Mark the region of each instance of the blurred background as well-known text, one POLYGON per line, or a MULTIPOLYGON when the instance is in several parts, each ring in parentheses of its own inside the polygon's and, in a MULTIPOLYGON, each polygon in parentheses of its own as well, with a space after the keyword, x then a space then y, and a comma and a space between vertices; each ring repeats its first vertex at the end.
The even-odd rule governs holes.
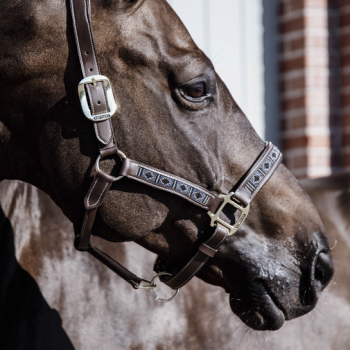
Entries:
POLYGON ((284 162, 297 178, 308 178, 323 177, 350 169, 350 0, 167 0, 182 20, 197 44, 212 61, 219 75, 225 82, 234 98, 245 113, 261 137, 279 146, 284 154, 284 162))

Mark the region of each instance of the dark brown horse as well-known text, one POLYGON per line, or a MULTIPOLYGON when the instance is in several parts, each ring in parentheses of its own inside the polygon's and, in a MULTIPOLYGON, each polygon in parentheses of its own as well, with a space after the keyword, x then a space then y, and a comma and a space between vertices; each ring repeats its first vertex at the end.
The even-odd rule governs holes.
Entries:
MULTIPOLYGON (((228 193, 246 172, 262 150, 264 145, 215 72, 211 62, 194 43, 179 19, 165 0, 97 0, 92 2, 91 11, 98 56, 103 74, 110 77, 120 109, 112 120, 119 146, 129 157, 187 179, 217 193, 228 193), (212 98, 195 102, 189 97, 198 95, 198 85, 203 94, 211 94, 212 98)), ((98 154, 91 122, 83 116, 76 91, 81 75, 69 8, 65 1, 20 0, 5 3, 0 14, 1 120, 0 179, 21 179, 47 192, 76 228, 80 227, 84 214, 83 199, 95 172, 93 165, 98 154)), ((333 276, 333 264, 328 242, 320 219, 308 196, 285 167, 281 166, 252 202, 250 215, 240 230, 223 244, 218 253, 197 276, 206 282, 223 287, 230 296, 231 309, 250 327, 259 330, 279 329, 285 321, 303 315, 314 308, 321 292, 333 276)), ((133 241, 174 264, 182 265, 195 253, 199 238, 210 224, 206 213, 181 199, 125 179, 114 184, 98 214, 94 228, 94 234, 111 241, 133 241)), ((106 160, 103 171, 117 175, 119 168, 118 160, 106 160)), ((86 271, 86 278, 98 278, 90 271, 86 271)), ((126 296, 130 302, 141 292, 126 296)), ((232 219, 232 213, 226 213, 225 221, 232 219)))

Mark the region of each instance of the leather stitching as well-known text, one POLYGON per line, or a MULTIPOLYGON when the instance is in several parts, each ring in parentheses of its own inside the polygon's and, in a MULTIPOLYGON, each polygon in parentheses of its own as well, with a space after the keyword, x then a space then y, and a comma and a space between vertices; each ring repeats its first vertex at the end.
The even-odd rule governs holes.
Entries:
POLYGON ((105 190, 108 185, 108 182, 101 193, 99 198, 98 199, 96 203, 90 205, 89 202, 90 197, 99 179, 97 178, 94 185, 91 190, 87 199, 87 203, 88 207, 91 207, 97 205, 100 200, 105 190))
MULTIPOLYGON (((97 59, 95 51, 95 48, 93 42, 91 30, 91 25, 88 25, 88 28, 90 40, 92 48, 93 54, 95 61, 95 65, 97 70, 97 74, 100 74, 98 65, 97 64, 97 59)), ((90 24, 88 13, 87 4, 86 6, 86 1, 84 0, 85 16, 87 23, 90 24)))
POLYGON ((78 53, 81 65, 83 72, 84 77, 86 77, 85 69, 84 64, 82 58, 80 45, 79 40, 79 38, 76 26, 76 20, 74 10, 74 0, 72 0, 71 3, 71 9, 73 20, 74 28, 74 32, 76 37, 76 41, 78 48, 78 53))
POLYGON ((105 91, 103 83, 101 81, 103 94, 104 96, 105 104, 106 108, 104 113, 108 113, 108 105, 105 91))
POLYGON ((99 133, 98 127, 98 123, 94 123, 95 133, 96 131, 96 136, 100 142, 106 145, 108 145, 108 144, 111 140, 112 136, 113 138, 113 133, 107 141, 103 140, 99 133))

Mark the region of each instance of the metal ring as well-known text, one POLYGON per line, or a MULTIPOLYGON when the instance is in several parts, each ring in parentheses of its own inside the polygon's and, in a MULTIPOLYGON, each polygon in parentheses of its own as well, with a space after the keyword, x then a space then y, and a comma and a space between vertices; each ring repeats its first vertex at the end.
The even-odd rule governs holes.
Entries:
MULTIPOLYGON (((100 171, 99 164, 101 157, 101 156, 100 154, 97 158, 95 165, 96 166, 96 170, 99 171, 100 171)), ((118 154, 121 160, 127 158, 125 154, 122 151, 118 150, 118 154)), ((117 181, 121 179, 122 178, 124 177, 122 176, 118 176, 113 179, 113 181, 117 181)))
POLYGON ((156 288, 156 284, 153 284, 153 281, 150 282, 150 281, 143 279, 141 279, 141 281, 149 284, 150 285, 142 285, 134 286, 135 289, 149 289, 153 290, 153 288, 156 288))
MULTIPOLYGON (((175 299, 178 294, 180 289, 178 289, 172 297, 168 299, 164 299, 160 298, 155 294, 154 289, 151 289, 151 291, 155 299, 158 301, 165 302, 163 303, 169 302, 175 299)), ((165 272, 161 272, 159 273, 153 277, 151 281, 151 285, 154 285, 154 281, 160 276, 165 275, 172 276, 172 274, 165 272)))

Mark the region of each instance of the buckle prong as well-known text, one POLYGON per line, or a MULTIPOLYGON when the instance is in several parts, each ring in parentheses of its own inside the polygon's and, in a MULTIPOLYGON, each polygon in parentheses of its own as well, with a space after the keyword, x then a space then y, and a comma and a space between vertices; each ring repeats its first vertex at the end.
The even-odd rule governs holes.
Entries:
POLYGON ((223 198, 223 202, 215 213, 208 211, 208 215, 210 216, 211 220, 210 226, 214 227, 216 222, 220 224, 230 230, 228 235, 229 236, 235 233, 241 226, 247 217, 250 209, 250 205, 249 203, 246 207, 240 206, 237 202, 232 200, 232 196, 234 196, 234 192, 230 192, 229 194, 225 195, 220 194, 219 197, 223 198), (219 216, 226 204, 230 204, 237 209, 241 211, 241 215, 240 216, 234 225, 231 225, 221 219, 220 218, 219 216))

